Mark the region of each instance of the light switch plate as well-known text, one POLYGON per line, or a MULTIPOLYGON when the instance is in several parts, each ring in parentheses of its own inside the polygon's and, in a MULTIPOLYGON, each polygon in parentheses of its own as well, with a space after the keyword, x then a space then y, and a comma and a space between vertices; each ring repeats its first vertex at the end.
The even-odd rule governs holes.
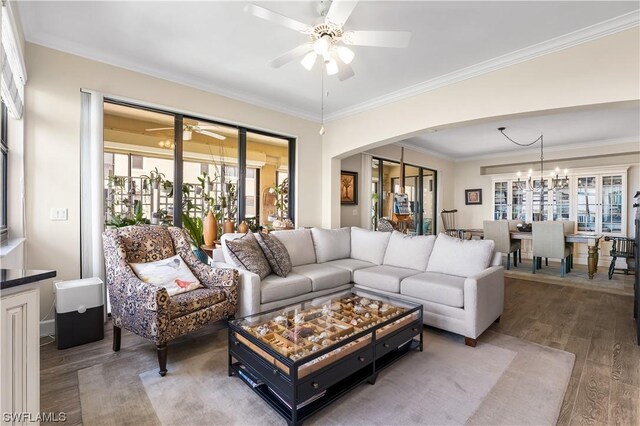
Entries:
POLYGON ((68 220, 68 209, 66 208, 51 208, 50 211, 50 220, 55 221, 64 221, 68 220))

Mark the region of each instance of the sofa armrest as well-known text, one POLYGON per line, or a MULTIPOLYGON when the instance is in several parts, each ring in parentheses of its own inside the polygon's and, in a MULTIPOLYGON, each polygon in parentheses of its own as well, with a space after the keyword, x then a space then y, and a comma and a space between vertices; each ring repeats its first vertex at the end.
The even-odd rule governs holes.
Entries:
POLYGON ((258 275, 249 271, 241 269, 236 269, 235 266, 220 262, 213 262, 213 266, 216 268, 227 269, 235 269, 239 275, 238 283, 237 287, 238 291, 238 304, 236 316, 240 318, 260 312, 261 296, 261 280, 258 275))
POLYGON ((476 338, 498 318, 502 314, 504 307, 504 270, 502 266, 492 266, 477 274, 467 278, 464 284, 464 306, 466 321, 467 337, 476 338))

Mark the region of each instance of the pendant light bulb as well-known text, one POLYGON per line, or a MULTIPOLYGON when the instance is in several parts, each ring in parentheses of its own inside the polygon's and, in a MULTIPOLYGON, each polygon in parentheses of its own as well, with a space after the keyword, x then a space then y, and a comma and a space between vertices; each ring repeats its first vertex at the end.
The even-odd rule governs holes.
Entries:
POLYGON ((327 75, 334 75, 338 73, 338 67, 337 62, 333 59, 329 59, 331 60, 325 61, 325 63, 327 75))
POLYGON ((324 125, 321 125, 319 132, 319 133, 322 137, 325 133, 325 129, 324 125))
POLYGON ((313 67, 316 61, 317 55, 315 52, 309 52, 309 53, 305 55, 301 61, 301 65, 307 70, 310 71, 313 67))
POLYGON ((338 46, 336 49, 338 55, 341 60, 346 64, 350 64, 353 60, 355 56, 355 54, 352 50, 345 46, 338 46))
POLYGON ((331 38, 329 35, 323 35, 323 36, 316 40, 313 47, 316 54, 320 55, 324 55, 329 50, 331 38))

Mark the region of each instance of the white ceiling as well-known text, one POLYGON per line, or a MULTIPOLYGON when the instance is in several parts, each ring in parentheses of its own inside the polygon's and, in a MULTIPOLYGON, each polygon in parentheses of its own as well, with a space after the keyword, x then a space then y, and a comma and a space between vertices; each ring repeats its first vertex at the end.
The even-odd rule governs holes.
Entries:
MULTIPOLYGON (((296 61, 276 70, 266 65, 269 61, 306 40, 306 36, 244 13, 245 2, 86 2, 18 2, 26 39, 32 42, 237 98, 309 118, 317 118, 320 113, 320 68, 307 72, 296 61)), ((354 47, 356 57, 352 65, 356 73, 355 77, 340 83, 336 77, 327 77, 328 97, 325 104, 325 114, 337 117, 373 101, 402 92, 456 71, 560 37, 579 30, 598 33, 594 28, 585 28, 636 10, 639 2, 591 1, 513 1, 477 2, 361 1, 344 28, 379 30, 408 30, 414 34, 408 49, 354 47)), ((318 22, 317 1, 280 2, 258 2, 262 6, 310 24, 318 22)), ((623 22, 638 21, 637 14, 624 17, 623 22)), ((454 156, 457 146, 441 150, 454 156)), ((597 27, 616 28, 617 22, 597 27)), ((469 153, 474 145, 461 150, 469 153)), ((426 138, 424 144, 437 143, 426 138)), ((555 139, 549 135, 549 145, 555 139)))
POLYGON ((506 126, 505 134, 519 143, 528 143, 534 141, 543 133, 545 152, 563 146, 573 146, 576 150, 591 145, 608 146, 606 144, 634 142, 640 150, 640 104, 636 102, 628 102, 619 104, 585 109, 487 121, 464 124, 457 127, 445 128, 403 141, 402 145, 416 148, 457 160, 477 158, 478 156, 513 155, 528 153, 532 151, 539 152, 540 147, 539 143, 529 148, 517 146, 506 139, 497 129, 506 126))

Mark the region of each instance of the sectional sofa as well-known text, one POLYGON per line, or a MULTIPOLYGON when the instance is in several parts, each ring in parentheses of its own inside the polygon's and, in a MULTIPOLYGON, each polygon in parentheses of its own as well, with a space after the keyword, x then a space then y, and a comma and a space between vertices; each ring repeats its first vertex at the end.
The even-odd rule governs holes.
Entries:
MULTIPOLYGON (((500 252, 494 252, 493 241, 456 239, 443 234, 436 236, 407 236, 398 232, 377 232, 354 227, 331 230, 318 228, 272 232, 286 247, 293 269, 285 278, 271 274, 262 279, 256 274, 239 268, 240 278, 238 288, 239 308, 236 316, 240 317, 296 303, 308 299, 356 287, 378 293, 421 303, 423 307, 425 324, 463 335, 468 346, 475 346, 477 337, 502 315, 504 300, 504 279, 500 252)), ((222 247, 214 250, 213 267, 236 268, 225 242, 240 237, 244 234, 225 234, 222 238, 222 247)))

